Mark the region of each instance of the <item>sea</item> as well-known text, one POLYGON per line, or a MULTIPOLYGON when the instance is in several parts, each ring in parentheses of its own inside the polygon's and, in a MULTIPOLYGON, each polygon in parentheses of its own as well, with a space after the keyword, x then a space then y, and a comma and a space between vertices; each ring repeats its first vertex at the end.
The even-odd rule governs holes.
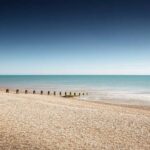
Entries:
POLYGON ((0 75, 0 88, 9 88, 14 90, 17 89, 26 90, 26 89, 30 91, 35 90, 38 92, 42 89, 46 95, 47 90, 52 92, 55 91, 58 93, 61 91, 62 93, 64 92, 71 93, 69 92, 75 93, 73 92, 80 93, 85 93, 85 94, 78 97, 79 99, 84 100, 96 101, 96 102, 100 101, 112 103, 133 104, 143 104, 150 105, 150 76, 148 75, 0 75))

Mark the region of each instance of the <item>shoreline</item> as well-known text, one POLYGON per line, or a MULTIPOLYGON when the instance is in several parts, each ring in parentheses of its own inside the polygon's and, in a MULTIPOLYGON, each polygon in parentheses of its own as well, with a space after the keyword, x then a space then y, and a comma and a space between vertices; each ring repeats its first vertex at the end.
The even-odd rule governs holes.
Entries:
MULTIPOLYGON (((69 97, 66 99, 70 98, 69 99, 73 98, 71 99, 75 99, 77 100, 91 103, 102 104, 116 106, 122 107, 133 108, 146 110, 150 111, 150 105, 147 105, 147 103, 138 104, 138 102, 142 102, 137 100, 137 102, 135 103, 131 103, 132 101, 131 99, 131 102, 129 102, 123 103, 126 101, 122 101, 116 100, 118 101, 111 100, 113 101, 107 100, 96 100, 92 101, 94 100, 89 100, 83 99, 76 97, 69 97)), ((59 95, 58 93, 60 92, 57 92, 57 95, 54 96, 53 94, 48 95, 45 93, 41 94, 43 95, 40 94, 40 90, 37 90, 39 91, 35 94, 33 94, 31 91, 33 90, 29 90, 29 93, 27 94, 24 93, 25 90, 21 89, 19 92, 19 94, 32 95, 50 96, 58 97, 62 97, 63 99, 64 94, 63 92, 62 96, 59 95)), ((12 88, 8 88, 10 89, 9 93, 12 94, 16 94, 15 89, 12 88)), ((6 88, 0 88, 0 94, 2 93, 6 93, 6 88)))
POLYGON ((123 104, 117 103, 119 104, 110 102, 96 101, 88 101, 90 102, 102 104, 106 105, 115 106, 121 107, 125 107, 133 109, 140 109, 150 111, 150 106, 142 105, 136 105, 130 104, 132 105, 127 104, 123 104))

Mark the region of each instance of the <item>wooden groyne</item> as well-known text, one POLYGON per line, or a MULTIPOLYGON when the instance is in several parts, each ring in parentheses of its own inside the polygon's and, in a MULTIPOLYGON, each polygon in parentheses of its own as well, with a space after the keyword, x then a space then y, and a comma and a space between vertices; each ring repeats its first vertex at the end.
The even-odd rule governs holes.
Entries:
MULTIPOLYGON (((59 96, 68 98, 71 97, 78 97, 88 95, 88 93, 82 92, 72 92, 74 91, 67 92, 57 91, 59 92, 55 91, 48 91, 44 92, 42 89, 40 92, 35 91, 35 90, 31 91, 27 90, 24 90, 24 93, 22 90, 16 89, 15 92, 17 94, 21 93, 28 94, 33 94, 48 95, 59 96)), ((6 89, 6 93, 10 93, 12 92, 8 89, 6 89)))
POLYGON ((40 94, 41 92, 41 95, 43 95, 43 91, 41 90, 40 94))
POLYGON ((17 89, 16 92, 16 94, 19 94, 19 89, 17 89))
POLYGON ((9 93, 9 89, 6 89, 6 93, 9 93))
POLYGON ((34 89, 33 94, 36 94, 36 91, 34 89))
POLYGON ((28 94, 28 90, 25 90, 25 94, 28 94))

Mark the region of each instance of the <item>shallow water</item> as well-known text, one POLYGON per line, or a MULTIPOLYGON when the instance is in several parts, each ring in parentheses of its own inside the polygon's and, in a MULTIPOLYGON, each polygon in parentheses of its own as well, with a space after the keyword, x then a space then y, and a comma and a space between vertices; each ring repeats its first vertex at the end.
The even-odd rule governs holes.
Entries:
POLYGON ((102 100, 107 101, 107 100, 112 101, 117 101, 122 102, 120 101, 133 102, 137 101, 144 102, 150 102, 150 76, 144 76, 116 75, 45 75, 9 75, 11 76, 5 75, 1 75, 0 78, 0 87, 5 88, 11 88, 15 89, 16 88, 34 90, 32 89, 38 90, 42 90, 46 91, 49 90, 53 91, 53 90, 65 92, 63 91, 74 91, 79 92, 81 91, 88 92, 88 95, 80 97, 82 99, 98 101, 102 100))

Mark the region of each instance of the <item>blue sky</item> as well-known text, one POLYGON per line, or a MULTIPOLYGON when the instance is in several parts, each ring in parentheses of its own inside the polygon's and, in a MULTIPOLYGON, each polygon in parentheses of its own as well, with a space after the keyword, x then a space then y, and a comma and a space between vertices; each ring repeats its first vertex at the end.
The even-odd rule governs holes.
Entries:
POLYGON ((72 1, 70 4, 70 1, 50 1, 44 0, 44 2, 39 0, 37 2, 33 0, 29 1, 16 1, 15 2, 7 1, 8 2, 1 1, 0 10, 1 21, 0 22, 0 74, 150 74, 150 27, 150 13, 149 8, 150 4, 147 0, 141 1, 129 1, 123 2, 107 0, 105 1, 72 1))

